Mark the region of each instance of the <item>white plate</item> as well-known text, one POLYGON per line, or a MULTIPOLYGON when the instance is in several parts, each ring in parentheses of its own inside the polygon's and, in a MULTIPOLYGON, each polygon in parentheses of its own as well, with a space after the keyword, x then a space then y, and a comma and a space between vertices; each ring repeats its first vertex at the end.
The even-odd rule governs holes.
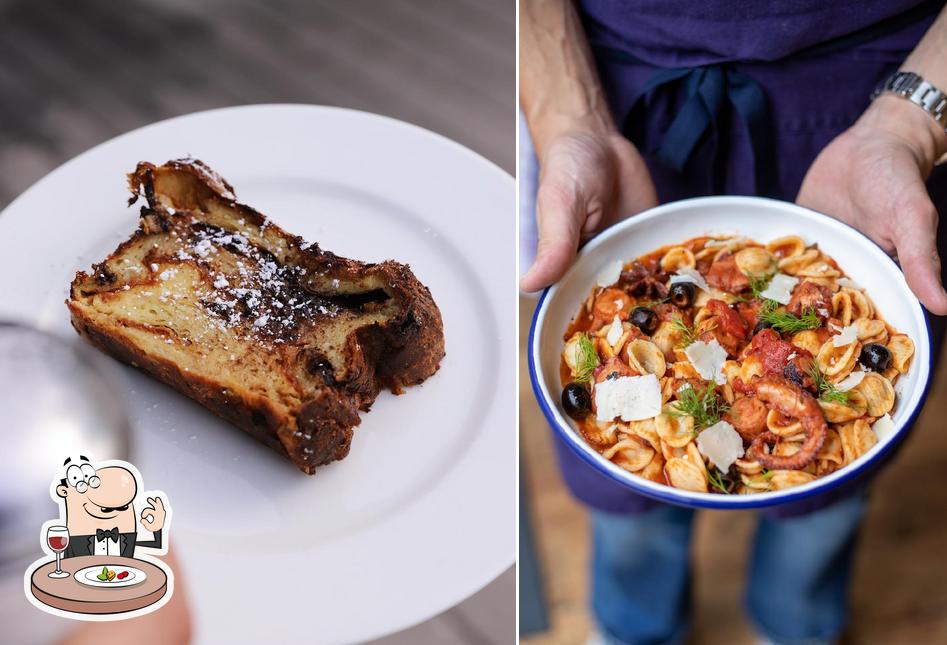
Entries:
POLYGON ((705 197, 678 201, 653 208, 609 228, 585 246, 563 279, 544 293, 534 317, 529 350, 530 375, 540 406, 553 428, 581 458, 614 481, 651 498, 697 508, 747 508, 788 503, 831 489, 879 465, 900 441, 919 413, 929 385, 932 360, 930 338, 923 310, 894 261, 864 235, 837 220, 790 203, 753 197, 705 197), (749 495, 725 495, 692 492, 667 486, 636 476, 608 461, 582 439, 574 423, 561 411, 559 369, 563 334, 602 270, 617 260, 627 261, 660 247, 703 235, 744 235, 763 243, 787 235, 800 235, 809 243, 816 243, 858 284, 864 288, 884 319, 915 342, 915 354, 908 372, 894 385, 898 398, 891 416, 896 428, 880 439, 866 454, 842 469, 804 485, 780 491, 749 495))
POLYGON ((196 632, 201 642, 287 641, 350 642, 384 635, 436 615, 483 587, 514 561, 515 432, 514 399, 514 181, 506 173, 460 145, 422 129, 377 115, 325 107, 276 105, 215 110, 164 121, 118 137, 71 160, 34 185, 0 215, 0 314, 30 321, 65 336, 73 336, 63 301, 75 271, 101 259, 136 227, 137 211, 126 208, 125 174, 140 160, 159 162, 191 154, 218 170, 236 189, 239 200, 259 209, 288 231, 319 242, 326 250, 371 262, 390 258, 409 263, 420 280, 429 287, 443 315, 447 355, 437 375, 399 397, 383 392, 356 430, 350 456, 307 477, 283 458, 165 386, 127 367, 123 391, 133 422, 134 459, 147 486, 166 491, 174 511, 172 542, 196 616, 196 632), (289 582, 265 593, 250 571, 281 577, 289 582))
POLYGON ((119 573, 123 571, 127 571, 129 575, 120 581, 117 577, 110 582, 105 582, 96 578, 102 571, 103 566, 91 566, 79 570, 73 574, 76 581, 90 586, 101 587, 126 587, 144 582, 147 577, 146 573, 139 569, 132 567, 117 566, 108 568, 119 573))

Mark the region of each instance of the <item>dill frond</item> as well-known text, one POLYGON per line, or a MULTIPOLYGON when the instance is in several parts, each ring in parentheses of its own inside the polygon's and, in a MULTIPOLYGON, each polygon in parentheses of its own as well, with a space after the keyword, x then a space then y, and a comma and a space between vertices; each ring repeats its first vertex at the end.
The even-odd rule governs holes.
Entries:
POLYGON ((588 334, 583 334, 578 338, 576 353, 576 376, 575 380, 579 382, 589 382, 595 369, 599 366, 600 360, 593 341, 588 334))

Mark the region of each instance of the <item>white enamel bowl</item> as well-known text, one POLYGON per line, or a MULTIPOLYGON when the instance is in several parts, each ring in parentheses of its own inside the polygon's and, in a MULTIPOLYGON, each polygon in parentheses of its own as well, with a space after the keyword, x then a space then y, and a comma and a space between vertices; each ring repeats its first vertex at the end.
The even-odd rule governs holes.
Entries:
POLYGON ((685 506, 704 508, 749 508, 790 503, 839 486, 876 467, 897 445, 920 412, 930 381, 932 355, 929 331, 923 311, 895 262, 859 231, 824 215, 786 202, 750 197, 704 197, 666 204, 626 220, 604 231, 583 248, 575 263, 562 280, 544 293, 534 316, 529 343, 529 370, 536 398, 552 428, 579 457, 612 480, 650 498, 685 506), (564 414, 560 401, 559 365, 564 333, 583 300, 587 297, 600 271, 615 260, 627 261, 660 247, 707 234, 739 234, 762 242, 788 235, 800 235, 809 243, 817 243, 855 282, 864 287, 886 321, 915 340, 916 352, 909 370, 896 384, 897 402, 892 415, 894 430, 879 438, 878 443, 857 461, 830 475, 796 488, 752 495, 723 495, 680 490, 641 478, 609 462, 586 443, 578 433, 575 423, 564 414))

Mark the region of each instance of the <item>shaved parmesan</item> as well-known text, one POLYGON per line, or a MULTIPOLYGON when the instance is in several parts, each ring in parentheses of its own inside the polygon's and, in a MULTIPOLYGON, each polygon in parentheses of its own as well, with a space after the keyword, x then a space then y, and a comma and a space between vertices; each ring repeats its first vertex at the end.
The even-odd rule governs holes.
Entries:
POLYGON ((744 455, 743 441, 732 425, 725 421, 720 421, 700 432, 696 441, 699 452, 707 457, 711 463, 724 473, 728 471, 733 462, 744 455))
POLYGON ((844 287, 861 290, 861 288, 855 282, 850 279, 846 277, 840 277, 836 279, 839 286, 844 287))
POLYGON ((849 345, 857 340, 857 328, 855 325, 851 325, 843 327, 838 327, 837 325, 831 324, 831 328, 838 332, 838 334, 832 337, 832 343, 834 347, 841 347, 849 345))
POLYGON ((617 260, 603 268, 599 273, 596 279, 599 287, 607 287, 617 282, 623 269, 623 263, 619 260, 617 260))
POLYGON ((770 281, 766 289, 759 294, 763 298, 770 299, 784 305, 790 302, 792 291, 799 281, 798 278, 777 272, 770 281))
POLYGON ((606 340, 610 346, 614 347, 617 344, 621 337, 623 332, 623 328, 619 317, 616 315, 606 335, 606 340))
POLYGON ((683 282, 690 282, 694 284, 703 291, 710 293, 710 287, 704 278, 696 269, 688 267, 682 267, 676 271, 675 275, 670 278, 669 284, 673 284, 683 282))
POLYGON ((654 373, 642 376, 629 376, 606 380, 596 384, 594 390, 597 421, 611 421, 617 417, 626 422, 652 418, 661 413, 662 399, 659 382, 654 373))
POLYGON ((837 389, 843 392, 847 392, 860 384, 865 377, 866 373, 863 371, 853 371, 844 379, 839 382, 836 386, 837 389))
POLYGON ((895 425, 889 414, 886 413, 881 417, 877 419, 871 427, 878 439, 882 440, 891 435, 895 429, 895 425))
POLYGON ((684 352, 690 362, 701 377, 706 380, 711 380, 717 383, 723 383, 727 381, 723 371, 723 365, 727 358, 727 351, 721 347, 715 337, 709 343, 702 341, 696 341, 685 347, 684 352))

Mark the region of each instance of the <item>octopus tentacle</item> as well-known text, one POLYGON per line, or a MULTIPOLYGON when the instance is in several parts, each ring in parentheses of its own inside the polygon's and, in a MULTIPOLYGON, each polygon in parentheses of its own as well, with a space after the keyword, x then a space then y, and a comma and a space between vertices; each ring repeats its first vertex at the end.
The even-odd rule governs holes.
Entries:
POLYGON ((807 436, 796 454, 788 456, 780 456, 765 454, 762 446, 778 442, 781 437, 771 432, 764 432, 754 437, 747 454, 765 467, 774 470, 800 470, 809 465, 815 458, 826 438, 827 424, 823 413, 815 398, 800 387, 784 378, 774 377, 765 377, 755 381, 750 385, 759 399, 768 404, 785 416, 798 418, 807 436))

